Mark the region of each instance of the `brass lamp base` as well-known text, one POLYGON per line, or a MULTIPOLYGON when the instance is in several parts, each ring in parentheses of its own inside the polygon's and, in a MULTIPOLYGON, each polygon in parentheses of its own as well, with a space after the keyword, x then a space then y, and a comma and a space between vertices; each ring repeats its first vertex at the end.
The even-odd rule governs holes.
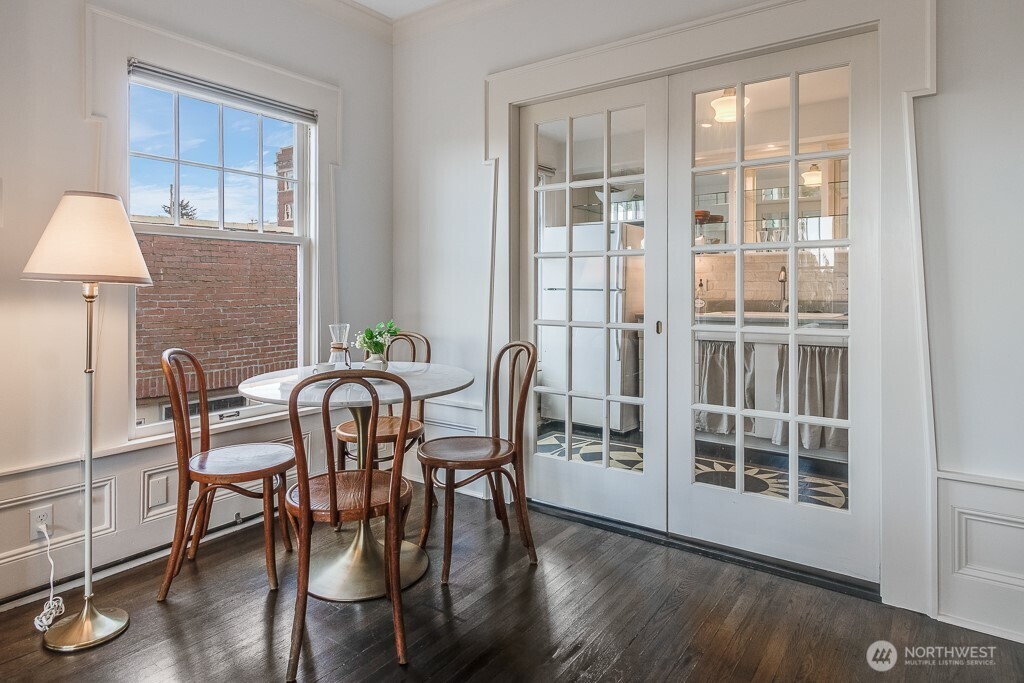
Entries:
POLYGON ((106 642, 113 639, 125 631, 129 624, 129 616, 126 611, 118 608, 97 609, 92 603, 92 597, 87 595, 83 609, 79 614, 67 617, 54 624, 44 635, 44 644, 47 649, 65 652, 83 650, 106 642))

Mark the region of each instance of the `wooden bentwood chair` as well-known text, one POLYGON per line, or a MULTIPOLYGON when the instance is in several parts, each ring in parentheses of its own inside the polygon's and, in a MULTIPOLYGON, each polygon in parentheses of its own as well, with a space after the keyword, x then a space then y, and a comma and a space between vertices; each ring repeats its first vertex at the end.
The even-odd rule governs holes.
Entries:
POLYGON ((451 561, 455 490, 483 477, 487 478, 493 498, 496 516, 501 521, 505 535, 510 532, 502 482, 503 476, 509 479, 522 543, 527 548, 531 564, 536 564, 537 558, 527 513, 522 445, 526 405, 537 362, 537 348, 529 342, 511 342, 500 350, 494 364, 491 388, 491 436, 464 436, 443 438, 427 441, 418 448, 418 458, 425 468, 424 478, 429 494, 425 496, 425 516, 419 546, 425 547, 430 529, 434 485, 445 488, 445 516, 442 584, 448 584, 451 561), (508 439, 501 438, 501 415, 499 399, 502 362, 508 356, 508 405, 508 439), (464 480, 456 482, 455 472, 467 470, 480 470, 464 480), (437 474, 439 470, 445 470, 444 482, 438 481, 437 474), (505 468, 511 464, 515 477, 505 468))
MULTIPOLYGON (((385 358, 391 362, 394 348, 400 343, 408 345, 410 361, 430 363, 431 357, 431 348, 429 340, 422 334, 405 331, 396 335, 388 345, 385 351, 385 358)), ((356 461, 358 457, 356 453, 350 453, 346 444, 355 444, 358 440, 358 430, 355 420, 350 420, 339 425, 336 429, 335 435, 340 444, 339 467, 344 470, 347 466, 347 461, 356 461)), ((393 406, 388 405, 387 415, 379 417, 377 425, 377 441, 382 444, 396 444, 398 428, 401 419, 394 416, 393 406)), ((425 401, 416 401, 416 410, 409 422, 407 439, 405 447, 407 452, 416 442, 423 443, 424 425, 423 418, 425 401)), ((381 457, 374 453, 375 464, 391 460, 394 456, 388 455, 381 457)))
POLYGON ((305 626, 304 622, 309 593, 310 553, 312 526, 318 522, 337 527, 342 521, 368 521, 374 517, 385 516, 385 583, 387 595, 391 601, 398 663, 406 664, 406 650, 400 579, 400 548, 413 491, 411 483, 401 475, 410 422, 411 392, 405 381, 396 375, 384 372, 365 370, 340 370, 316 374, 298 383, 291 392, 289 403, 289 418, 296 450, 297 483, 288 490, 286 500, 288 513, 297 523, 298 560, 297 589, 287 680, 295 681, 305 626), (381 380, 395 384, 402 392, 402 415, 398 419, 392 469, 386 471, 375 469, 373 459, 366 458, 361 470, 338 471, 335 462, 330 411, 330 400, 335 391, 348 384, 357 384, 369 393, 371 403, 366 442, 366 453, 374 453, 377 447, 380 404, 378 393, 369 379, 381 380), (300 423, 298 401, 300 393, 312 383, 332 381, 325 392, 320 406, 326 450, 327 473, 310 477, 300 423))
POLYGON ((170 556, 157 600, 164 601, 174 578, 180 572, 186 553, 191 561, 195 559, 200 541, 207 533, 215 494, 218 489, 227 489, 244 496, 263 500, 265 557, 270 588, 275 591, 278 586, 273 522, 275 489, 278 496, 280 529, 285 549, 290 552, 292 548, 285 519, 284 497, 287 471, 295 465, 294 450, 290 445, 274 443, 253 443, 232 445, 211 449, 209 416, 206 381, 201 362, 191 353, 181 348, 171 348, 162 353, 161 362, 170 397, 177 455, 178 489, 176 521, 170 556), (191 367, 199 395, 200 439, 200 452, 194 455, 188 397, 189 386, 186 365, 191 367), (198 483, 198 496, 189 514, 187 507, 192 483, 198 483), (263 480, 262 492, 254 492, 240 486, 245 483, 263 480))

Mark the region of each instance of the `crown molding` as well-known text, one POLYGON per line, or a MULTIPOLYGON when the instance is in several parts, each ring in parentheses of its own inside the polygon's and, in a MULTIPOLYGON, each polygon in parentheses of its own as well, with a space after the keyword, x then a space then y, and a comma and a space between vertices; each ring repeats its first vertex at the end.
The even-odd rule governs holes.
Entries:
POLYGON ((457 24, 475 16, 512 4, 518 0, 446 0, 446 1, 393 21, 393 43, 398 44, 451 25, 457 24))
POLYGON ((339 20, 347 26, 353 26, 367 31, 384 41, 389 43, 393 41, 393 28, 392 21, 386 16, 360 4, 354 0, 296 0, 301 3, 317 10, 326 15, 339 20))

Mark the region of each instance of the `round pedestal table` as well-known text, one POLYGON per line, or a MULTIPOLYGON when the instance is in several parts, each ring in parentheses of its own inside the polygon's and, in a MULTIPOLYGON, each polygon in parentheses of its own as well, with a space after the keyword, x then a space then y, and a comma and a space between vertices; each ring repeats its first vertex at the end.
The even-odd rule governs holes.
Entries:
MULTIPOLYGON (((311 558, 309 593, 321 599, 332 601, 357 601, 383 597, 385 593, 384 555, 383 544, 374 538, 368 522, 359 522, 351 543, 335 552, 319 553, 311 558)), ((461 368, 433 363, 393 362, 389 366, 388 371, 400 376, 409 386, 413 402, 453 393, 472 385, 474 375, 461 368)), ((287 405, 292 389, 302 380, 319 372, 316 365, 258 375, 245 381, 237 389, 246 398, 263 403, 287 405)), ((370 397, 364 388, 350 384, 339 388, 331 397, 331 409, 348 409, 357 424, 360 439, 357 445, 360 467, 365 461, 367 448, 361 436, 367 433, 370 410, 370 397)), ((417 545, 403 540, 401 551, 401 584, 404 589, 424 575, 430 563, 426 553, 417 545)), ((312 384, 299 396, 298 405, 302 407, 320 407, 329 381, 312 384)), ((374 382, 381 406, 400 403, 403 395, 398 387, 390 382, 374 382)), ((347 369, 343 363, 330 366, 321 364, 319 371, 347 369)), ((362 363, 352 363, 353 369, 359 369, 362 363)))

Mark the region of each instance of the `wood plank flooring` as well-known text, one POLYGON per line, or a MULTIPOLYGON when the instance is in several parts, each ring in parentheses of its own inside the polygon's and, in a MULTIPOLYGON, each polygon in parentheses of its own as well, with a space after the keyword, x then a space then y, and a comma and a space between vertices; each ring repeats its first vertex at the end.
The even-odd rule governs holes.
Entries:
MULTIPOLYGON (((435 518, 428 575, 404 593, 410 664, 400 668, 395 662, 389 605, 383 600, 351 604, 310 601, 300 681, 683 681, 826 681, 897 680, 1024 681, 1024 645, 957 628, 913 613, 535 512, 530 514, 541 563, 532 568, 516 535, 505 538, 489 503, 458 495, 451 585, 440 586, 440 518, 435 518), (870 670, 865 657, 868 644, 882 639, 893 641, 902 657, 905 645, 996 646, 994 666, 904 666, 902 661, 884 675, 870 670)), ((45 651, 31 621, 40 606, 35 604, 0 613, 0 681, 275 681, 284 679, 294 602, 295 557, 278 551, 280 591, 267 591, 259 525, 204 545, 197 561, 184 567, 164 605, 154 601, 165 563, 154 561, 97 583, 98 604, 127 608, 133 622, 124 636, 100 648, 68 656, 45 651)), ((339 535, 322 525, 314 534, 315 549, 349 540, 352 524, 339 535)), ((419 534, 422 489, 418 487, 407 535, 412 540, 419 534)), ((70 592, 69 614, 80 607, 80 589, 70 592)))

